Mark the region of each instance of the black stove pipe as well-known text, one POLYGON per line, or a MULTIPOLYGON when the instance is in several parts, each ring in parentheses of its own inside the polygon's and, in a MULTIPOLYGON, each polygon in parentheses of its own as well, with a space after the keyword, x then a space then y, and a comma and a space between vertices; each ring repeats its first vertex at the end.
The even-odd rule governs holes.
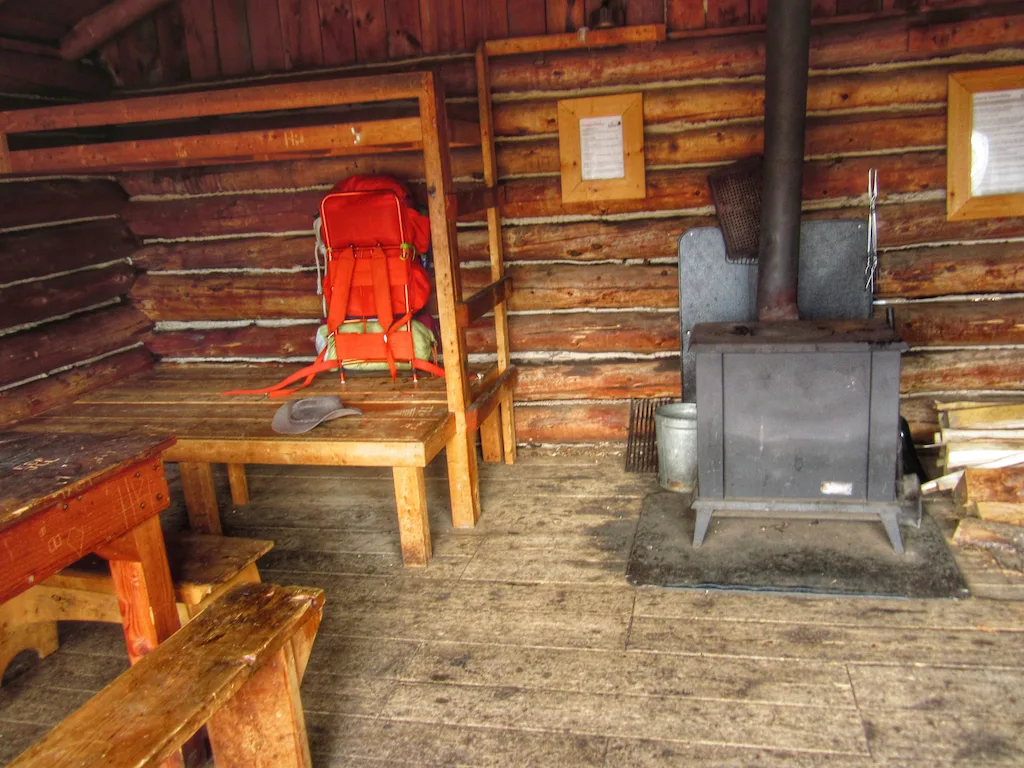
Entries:
POLYGON ((759 321, 798 320, 797 296, 803 165, 810 37, 810 0, 768 0, 767 25, 763 183, 758 267, 757 308, 759 321))

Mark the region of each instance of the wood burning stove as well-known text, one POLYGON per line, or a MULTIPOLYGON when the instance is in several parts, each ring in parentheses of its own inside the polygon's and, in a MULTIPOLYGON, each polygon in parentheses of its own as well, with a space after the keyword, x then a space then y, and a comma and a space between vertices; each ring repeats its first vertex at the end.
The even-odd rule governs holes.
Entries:
POLYGON ((713 512, 779 516, 848 517, 881 520, 896 551, 904 551, 899 529, 901 506, 898 500, 900 354, 906 347, 889 327, 874 321, 799 321, 797 310, 801 196, 810 24, 810 0, 769 0, 767 22, 765 139, 756 323, 707 323, 694 326, 688 345, 696 354, 698 489, 694 546, 701 545, 713 512))
POLYGON ((881 519, 896 551, 904 551, 898 525, 901 507, 897 497, 899 462, 899 400, 900 354, 906 347, 890 328, 875 321, 795 321, 772 323, 720 323, 696 325, 690 342, 696 354, 698 486, 700 492, 692 507, 697 511, 694 545, 699 547, 714 511, 750 515, 802 515, 881 519))

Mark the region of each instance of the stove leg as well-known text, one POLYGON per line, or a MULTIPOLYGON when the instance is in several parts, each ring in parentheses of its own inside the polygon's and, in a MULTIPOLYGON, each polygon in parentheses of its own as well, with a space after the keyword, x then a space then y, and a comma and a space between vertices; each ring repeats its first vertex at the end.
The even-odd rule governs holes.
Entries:
POLYGON ((696 510, 695 526, 693 542, 693 548, 699 548, 704 539, 711 520, 712 510, 708 509, 696 510))
POLYGON ((898 512, 891 510, 879 512, 879 515, 888 535, 890 541, 895 551, 900 554, 904 553, 904 547, 899 527, 898 512))

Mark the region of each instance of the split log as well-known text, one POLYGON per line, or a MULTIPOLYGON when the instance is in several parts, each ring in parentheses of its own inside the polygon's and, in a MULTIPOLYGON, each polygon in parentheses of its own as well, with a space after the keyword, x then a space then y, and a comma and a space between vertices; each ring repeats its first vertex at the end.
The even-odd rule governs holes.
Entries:
POLYGON ((938 201, 896 205, 881 205, 878 212, 879 243, 882 248, 932 244, 945 244, 966 241, 997 240, 1024 236, 1024 217, 1015 218, 948 221, 946 215, 946 202, 938 201))
MULTIPOLYGON (((222 320, 321 317, 321 298, 315 294, 313 274, 300 274, 214 275, 147 274, 140 277, 131 293, 131 298, 152 320, 222 320)), ((530 268, 514 266, 507 270, 517 288, 509 303, 511 311, 595 308, 675 308, 679 304, 676 266, 582 266, 544 265, 530 268)), ((490 283, 489 268, 463 269, 463 292, 468 295, 490 283)))
MULTIPOLYGON (((895 72, 810 73, 807 108, 810 114, 840 109, 845 111, 902 105, 945 104, 949 69, 944 67, 929 66, 917 68, 900 69, 895 72)), ((645 92, 643 106, 645 127, 665 123, 694 123, 762 117, 764 113, 763 83, 742 79, 734 82, 686 85, 674 88, 657 88, 645 92)), ((495 129, 497 136, 522 136, 557 132, 557 99, 498 101, 494 111, 495 129)))
POLYGON ((973 502, 998 502, 1024 505, 1024 468, 981 469, 967 468, 953 493, 955 501, 963 506, 973 502))
POLYGON ((898 305, 895 309, 895 329, 902 339, 912 346, 1024 345, 1024 300, 998 300, 1000 301, 940 302, 922 304, 898 305))
POLYGON ((901 392, 905 394, 944 391, 995 390, 1013 391, 1024 390, 1024 358, 1018 350, 992 349, 988 350, 944 352, 911 352, 903 356, 901 383, 901 392))
POLYGON ((999 404, 977 403, 971 408, 951 410, 947 411, 946 418, 950 428, 1001 429, 1024 429, 1024 405, 1018 401, 999 404))
POLYGON ((110 300, 128 293, 135 279, 135 271, 129 264, 117 264, 111 266, 7 287, 0 290, 0 330, 29 323, 38 322, 110 300))
POLYGON ((0 337, 0 386, 23 380, 125 347, 141 340, 142 334, 153 325, 140 311, 121 306, 85 314, 16 334, 0 337))
POLYGON ((50 409, 67 404, 87 393, 116 382, 150 367, 154 361, 152 354, 144 348, 139 347, 66 372, 54 375, 7 391, 0 399, 0 430, 50 409))
POLYGON ((680 358, 667 358, 658 360, 618 362, 592 361, 569 364, 518 365, 514 396, 515 402, 575 399, 589 400, 637 398, 679 397, 681 390, 680 358))
POLYGON ((971 518, 964 518, 959 524, 953 538, 954 542, 961 545, 976 546, 1009 553, 1024 558, 1024 527, 971 518))
MULTIPOLYGON (((584 312, 553 315, 537 314, 510 316, 510 341, 516 352, 624 352, 645 353, 679 350, 679 322, 675 313, 625 312, 584 312)), ((250 324, 240 328, 194 329, 151 333, 147 338, 147 346, 158 355, 177 358, 285 358, 313 355, 313 335, 319 321, 311 320, 305 324, 269 327, 250 324)), ((493 351, 495 346, 493 320, 483 319, 467 330, 467 350, 472 353, 493 351)))
POLYGON ((60 41, 60 56, 66 60, 73 61, 89 54, 136 22, 165 5, 170 0, 116 0, 102 7, 97 11, 81 20, 60 41))
POLYGON ((145 246, 132 253, 132 262, 144 271, 178 270, 202 270, 235 268, 288 269, 313 266, 314 237, 311 226, 308 235, 289 237, 259 237, 225 240, 155 244, 145 246))
POLYGON ((626 440, 628 430, 629 412, 629 402, 571 404, 515 405, 515 415, 517 438, 520 442, 537 444, 621 442, 626 440))
POLYGON ((910 427, 912 437, 915 444, 929 444, 933 442, 933 437, 938 428, 938 415, 935 408, 933 397, 915 397, 911 396, 900 398, 900 415, 907 420, 910 427))
MULTIPOLYGON (((551 315, 541 314, 511 315, 509 319, 510 347, 517 352, 552 351, 568 351, 588 353, 617 352, 649 353, 680 350, 679 321, 677 313, 624 311, 620 312, 580 312, 551 315)), ((494 349, 495 342, 493 321, 485 319, 467 330, 467 346, 471 353, 494 349)))
MULTIPOLYGON (((884 252, 880 258, 880 270, 877 294, 881 297, 900 296, 910 298, 919 298, 958 294, 1016 292, 1024 289, 1024 242, 959 245, 884 252)), ((880 217, 892 223, 893 219, 884 210, 880 217)), ((1013 220, 1024 232, 1024 220, 1013 220)), ((964 232, 967 240, 971 236, 964 232)))
MULTIPOLYGON (((323 193, 319 191, 299 191, 274 194, 230 195, 173 200, 134 202, 127 206, 124 216, 136 236, 172 238, 207 235, 271 232, 307 231, 323 193)), ((503 216, 527 218, 579 214, 638 213, 665 210, 704 208, 712 204, 707 181, 707 169, 651 171, 647 175, 647 197, 639 200, 606 201, 565 205, 561 200, 560 183, 557 177, 522 179, 503 185, 503 216)), ((889 194, 934 191, 943 189, 946 171, 944 153, 923 152, 910 154, 848 158, 807 163, 804 172, 804 199, 811 201, 834 200, 862 196, 868 169, 879 168, 880 186, 889 194)))
POLYGON ((0 235, 0 285, 123 259, 131 256, 136 244, 131 234, 119 219, 106 219, 76 224, 0 235))
POLYGON ((119 185, 113 181, 56 179, 57 180, 13 182, 0 184, 0 229, 29 226, 45 223, 119 214, 125 205, 126 195, 119 185))
MULTIPOLYGON (((729 78, 764 74, 764 33, 758 32, 720 37, 707 37, 670 41, 650 50, 616 51, 613 57, 597 51, 577 51, 496 59, 491 68, 492 87, 495 93, 556 90, 570 91, 582 89, 599 82, 602 86, 629 85, 696 78, 729 78)), ((903 18, 874 20, 851 24, 817 27, 811 33, 810 67, 818 69, 836 69, 930 58, 936 51, 911 50, 908 42, 909 30, 913 28, 926 37, 931 29, 946 30, 946 25, 929 24, 928 17, 908 16, 903 18)), ((993 9, 963 9, 951 12, 961 19, 970 19, 983 13, 992 16, 984 35, 948 36, 941 49, 945 55, 968 50, 993 49, 1018 44, 1024 37, 1019 16, 1003 13, 992 17, 993 9)))

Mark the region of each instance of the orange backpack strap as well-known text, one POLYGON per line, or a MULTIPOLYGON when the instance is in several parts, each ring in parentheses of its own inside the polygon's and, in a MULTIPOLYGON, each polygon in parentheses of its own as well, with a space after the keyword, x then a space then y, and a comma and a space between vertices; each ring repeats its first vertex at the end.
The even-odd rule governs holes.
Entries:
POLYGON ((329 332, 335 331, 346 318, 348 306, 356 264, 355 252, 352 245, 334 252, 328 247, 328 257, 327 280, 331 285, 330 299, 326 318, 329 332), (333 265, 334 271, 330 270, 333 265))
POLYGON ((325 359, 329 348, 325 346, 314 363, 295 372, 277 384, 266 388, 250 390, 236 390, 221 392, 222 396, 237 395, 267 395, 271 398, 279 398, 287 396, 310 385, 318 373, 338 367, 338 362, 325 359), (287 388, 301 379, 305 379, 298 387, 287 388))

